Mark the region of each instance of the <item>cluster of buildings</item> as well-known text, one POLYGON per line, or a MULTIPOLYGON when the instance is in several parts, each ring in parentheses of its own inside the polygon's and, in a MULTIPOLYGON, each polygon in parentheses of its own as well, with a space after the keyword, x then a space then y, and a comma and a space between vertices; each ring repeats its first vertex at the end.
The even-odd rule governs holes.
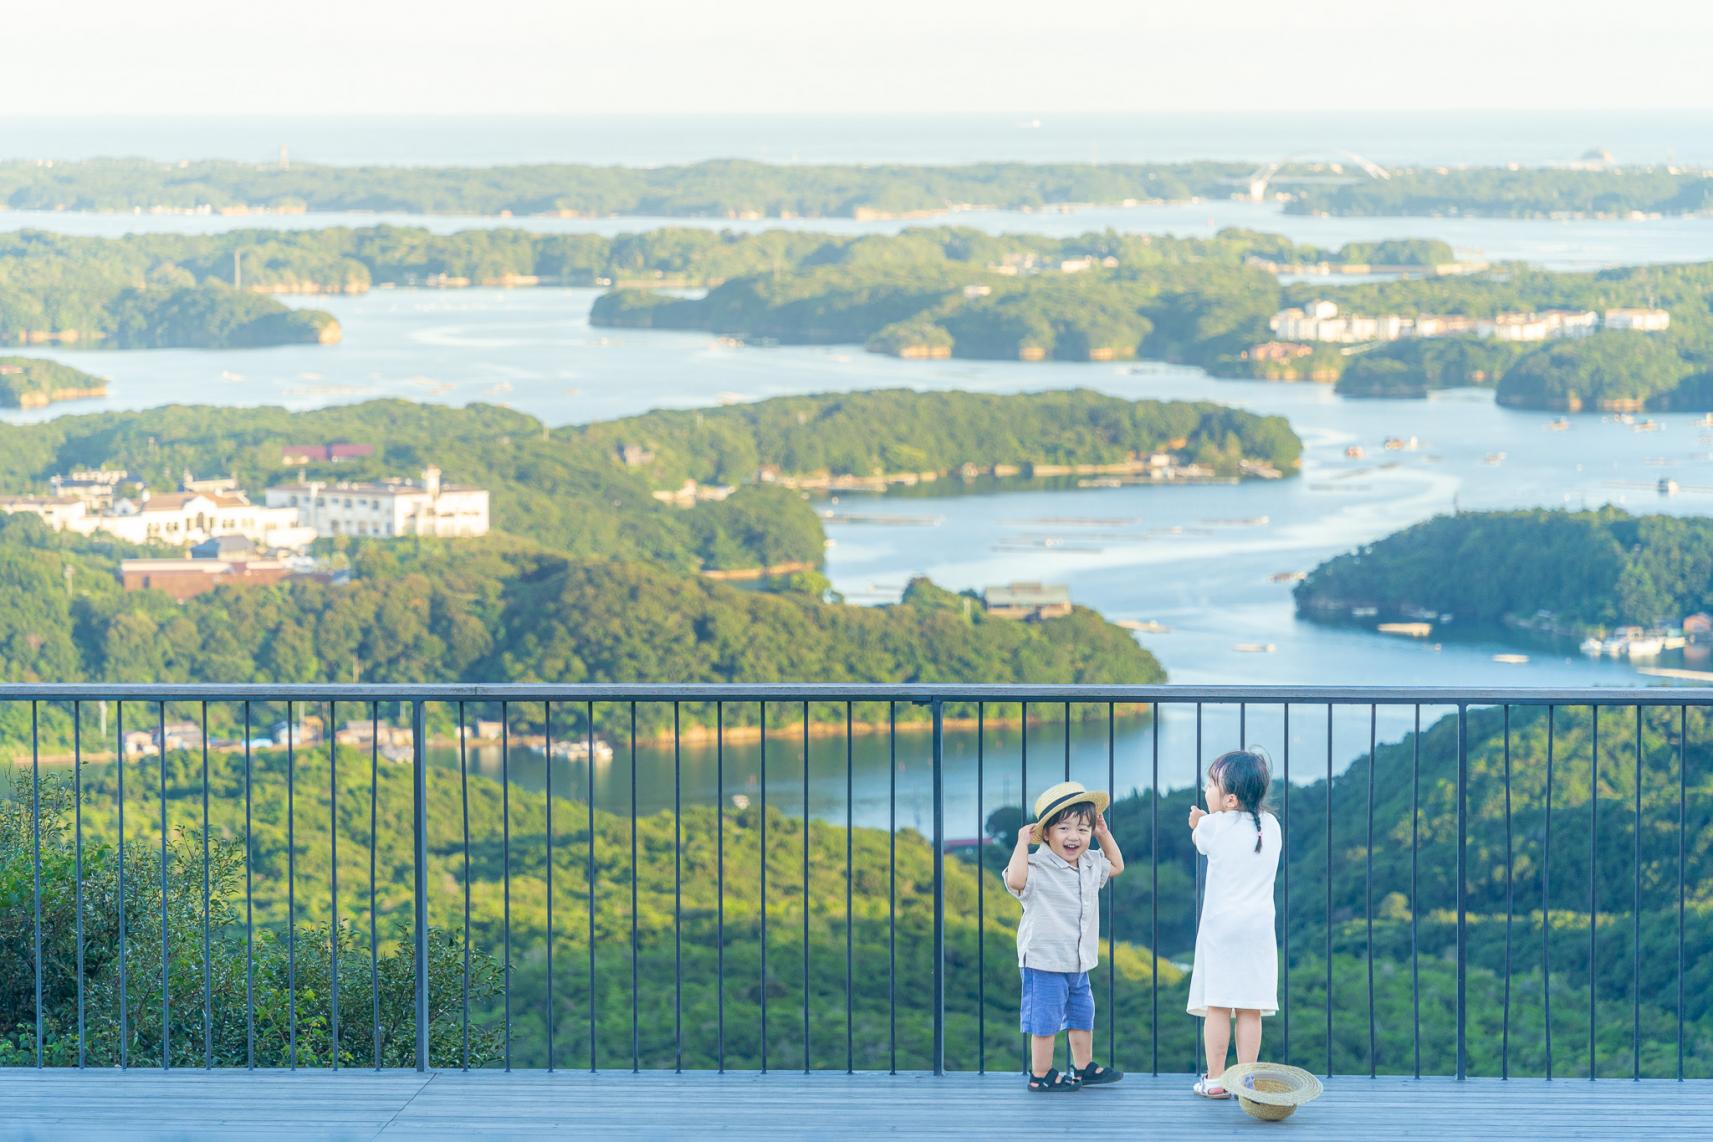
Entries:
MULTIPOLYGON (((347 536, 376 538, 481 536, 490 529, 488 490, 444 483, 440 470, 430 465, 417 480, 390 478, 377 481, 314 481, 304 478, 266 488, 263 503, 256 503, 230 478, 196 480, 187 471, 176 492, 156 493, 132 480, 127 471, 110 469, 80 470, 52 478, 52 494, 0 497, 0 513, 37 515, 53 528, 86 536, 105 535, 130 544, 171 546, 185 552, 181 557, 124 560, 120 572, 126 589, 159 589, 183 600, 225 583, 267 584, 317 571, 304 551, 314 540, 347 536)), ((287 450, 287 454, 307 460, 373 455, 371 445, 324 445, 287 450), (347 450, 334 457, 330 449, 347 450)))
POLYGON ((1556 338, 1588 336, 1598 329, 1661 333, 1670 327, 1670 313, 1664 310, 1647 308, 1615 308, 1598 315, 1595 311, 1559 309, 1525 313, 1502 313, 1490 318, 1455 315, 1419 315, 1411 317, 1394 314, 1372 316, 1343 313, 1333 301, 1319 299, 1302 308, 1288 308, 1272 316, 1268 327, 1283 342, 1316 342, 1348 344, 1463 335, 1515 342, 1538 342, 1556 338))

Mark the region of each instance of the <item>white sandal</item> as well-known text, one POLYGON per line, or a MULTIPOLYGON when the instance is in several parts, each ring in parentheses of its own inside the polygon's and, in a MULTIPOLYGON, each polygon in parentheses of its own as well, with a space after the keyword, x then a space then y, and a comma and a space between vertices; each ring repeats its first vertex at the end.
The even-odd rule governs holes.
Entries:
POLYGON ((1219 1100, 1227 1099, 1231 1096, 1223 1087, 1218 1080, 1214 1080, 1205 1075, 1197 1079, 1192 1092, 1201 1097, 1219 1100))

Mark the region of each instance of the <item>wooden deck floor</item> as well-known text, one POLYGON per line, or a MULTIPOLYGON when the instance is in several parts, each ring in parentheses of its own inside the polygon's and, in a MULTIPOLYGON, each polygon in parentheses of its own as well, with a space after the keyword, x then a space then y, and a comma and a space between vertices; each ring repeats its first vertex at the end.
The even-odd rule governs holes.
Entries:
POLYGON ((1325 1096, 1284 1124, 1255 1123, 1232 1104, 1195 1100, 1182 1077, 1129 1076, 1121 1085, 1043 1102, 1010 1076, 712 1074, 384 1072, 126 1073, 0 1070, 0 1138, 226 1138, 271 1136, 347 1139, 591 1134, 604 1138, 724 1135, 750 1138, 921 1137, 991 1138, 1084 1118, 1088 1132, 1109 1138, 1188 1137, 1405 1138, 1525 1140, 1587 1138, 1713 1138, 1713 1082, 1537 1081, 1339 1078, 1328 1082, 1325 1096))

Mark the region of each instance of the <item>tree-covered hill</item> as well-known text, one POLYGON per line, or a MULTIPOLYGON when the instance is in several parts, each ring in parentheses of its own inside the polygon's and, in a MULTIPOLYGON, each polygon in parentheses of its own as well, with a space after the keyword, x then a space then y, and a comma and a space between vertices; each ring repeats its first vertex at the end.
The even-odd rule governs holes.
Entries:
POLYGON ((1620 625, 1678 621, 1686 615, 1713 607, 1713 520, 1660 515, 1633 516, 1613 507, 1595 511, 1529 510, 1506 512, 1471 512, 1437 517, 1320 564, 1295 589, 1297 609, 1307 616, 1345 616, 1354 607, 1374 607, 1393 616, 1417 609, 1454 614, 1460 622, 1491 623, 1533 619, 1541 611, 1551 612, 1559 625, 1598 629, 1620 625))
POLYGON ((1027 472, 1034 466, 1085 466, 1118 464, 1166 451, 1234 473, 1243 457, 1292 473, 1297 467, 1301 444, 1284 418, 1260 416, 1209 403, 1130 401, 1082 390, 1014 395, 890 390, 768 399, 757 403, 690 411, 659 411, 571 430, 571 438, 616 455, 621 444, 646 447, 653 456, 643 467, 663 487, 688 478, 705 483, 741 483, 765 465, 783 476, 866 476, 887 473, 952 473, 969 464, 985 472, 1000 464, 1027 472))

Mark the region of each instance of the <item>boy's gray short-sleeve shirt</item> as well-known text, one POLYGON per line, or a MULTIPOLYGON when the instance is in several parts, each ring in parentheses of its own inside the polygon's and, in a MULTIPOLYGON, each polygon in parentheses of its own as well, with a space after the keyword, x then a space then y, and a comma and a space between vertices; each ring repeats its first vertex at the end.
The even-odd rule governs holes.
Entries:
POLYGON ((1077 973, 1092 970, 1098 964, 1099 892, 1109 879, 1111 864, 1099 849, 1087 849, 1074 866, 1043 844, 1030 853, 1028 878, 1021 893, 1007 885, 1007 891, 1023 903, 1023 914, 1018 926, 1017 939, 1020 966, 1048 971, 1077 973))

